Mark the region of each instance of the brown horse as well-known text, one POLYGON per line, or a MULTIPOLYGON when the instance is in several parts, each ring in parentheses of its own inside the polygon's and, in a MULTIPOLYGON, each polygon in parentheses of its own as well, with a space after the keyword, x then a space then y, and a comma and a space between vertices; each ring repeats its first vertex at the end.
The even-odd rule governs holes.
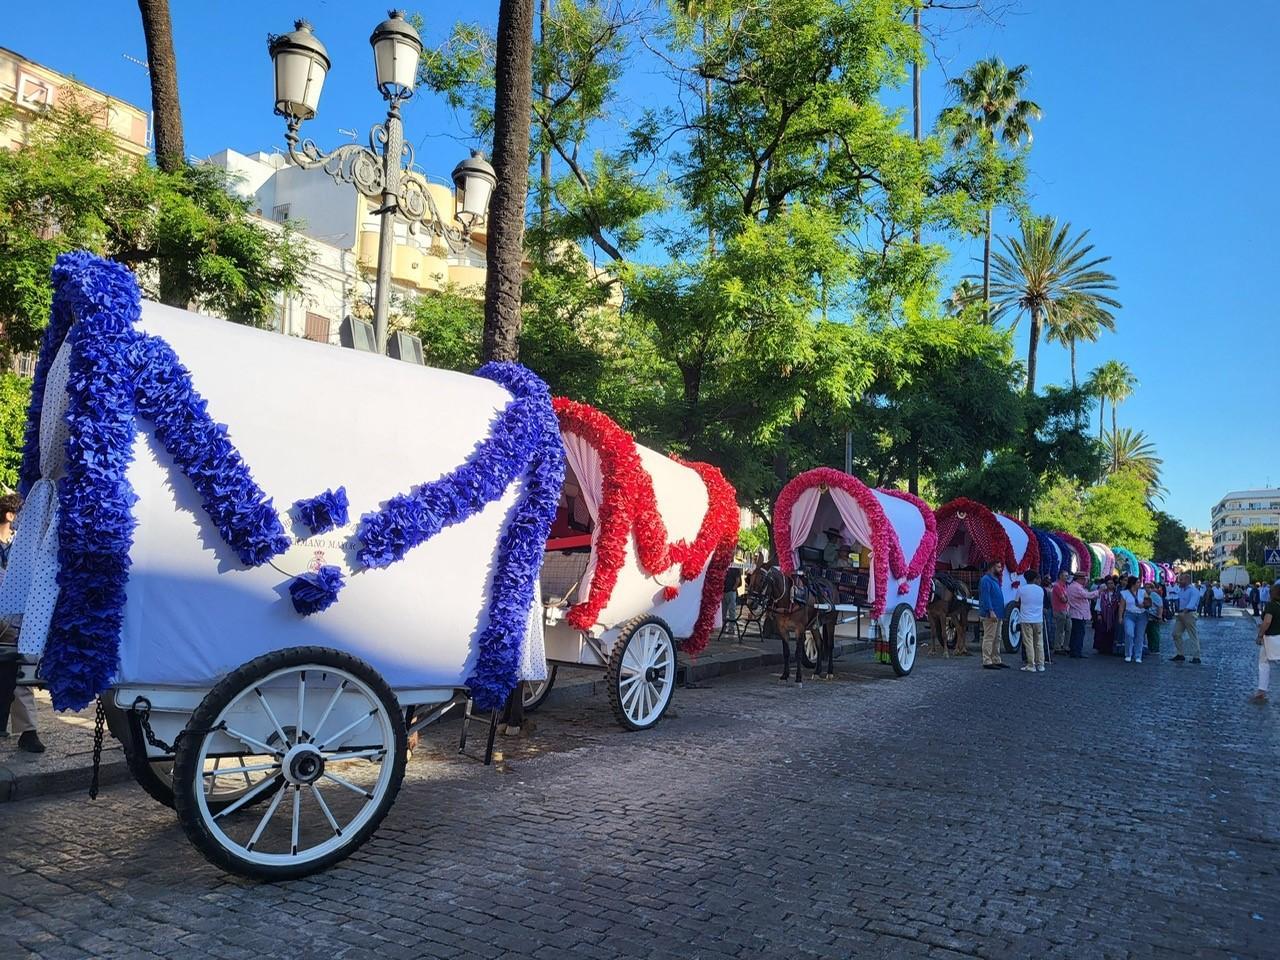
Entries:
POLYGON ((834 613, 824 613, 821 618, 815 604, 820 601, 820 589, 803 573, 789 575, 774 567, 757 569, 748 581, 748 592, 760 597, 782 640, 784 668, 779 680, 785 682, 790 679, 790 652, 791 636, 795 636, 796 652, 795 684, 802 684, 803 648, 806 634, 813 635, 817 652, 816 677, 824 679, 834 674, 833 661, 834 631, 825 629, 827 620, 834 617, 834 613), (821 673, 821 665, 825 654, 828 666, 828 674, 821 673))
POLYGON ((948 643, 950 634, 955 637, 955 656, 968 656, 966 630, 969 613, 969 591, 962 581, 942 573, 936 573, 932 580, 932 596, 927 608, 927 616, 930 627, 930 637, 929 652, 931 656, 940 651, 946 656, 952 655, 948 643))

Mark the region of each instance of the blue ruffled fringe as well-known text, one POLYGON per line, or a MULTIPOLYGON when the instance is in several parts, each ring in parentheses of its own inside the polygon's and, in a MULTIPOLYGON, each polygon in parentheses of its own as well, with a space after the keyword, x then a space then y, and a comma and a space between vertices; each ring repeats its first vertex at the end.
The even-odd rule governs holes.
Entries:
POLYGON ((349 522, 349 504, 345 488, 341 486, 334 490, 327 490, 317 496, 298 500, 293 505, 300 521, 310 529, 313 534, 321 534, 345 525, 349 522))
POLYGON ((339 592, 344 584, 344 578, 341 568, 331 565, 325 565, 313 572, 309 571, 296 577, 290 584, 289 590, 294 608, 299 614, 306 616, 326 609, 336 601, 339 592))

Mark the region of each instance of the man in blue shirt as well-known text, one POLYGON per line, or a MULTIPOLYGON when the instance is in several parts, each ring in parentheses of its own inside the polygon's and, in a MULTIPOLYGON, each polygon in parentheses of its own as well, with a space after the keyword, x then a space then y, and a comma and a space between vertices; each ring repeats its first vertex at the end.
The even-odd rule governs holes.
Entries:
POLYGON ((1171 658, 1171 662, 1182 662, 1186 659, 1182 639, 1184 632, 1189 638, 1189 645, 1193 664, 1201 664, 1200 645, 1197 628, 1197 612, 1202 596, 1201 591, 1192 584, 1190 575, 1182 574, 1178 579, 1178 589, 1176 593, 1178 601, 1178 609, 1172 633, 1172 637, 1176 650, 1176 655, 1171 658))
POLYGON ((979 585, 979 615, 982 625, 983 634, 982 647, 983 669, 1003 669, 1009 666, 1002 661, 1001 628, 1005 604, 1001 581, 1004 569, 1002 561, 994 560, 989 563, 979 585))

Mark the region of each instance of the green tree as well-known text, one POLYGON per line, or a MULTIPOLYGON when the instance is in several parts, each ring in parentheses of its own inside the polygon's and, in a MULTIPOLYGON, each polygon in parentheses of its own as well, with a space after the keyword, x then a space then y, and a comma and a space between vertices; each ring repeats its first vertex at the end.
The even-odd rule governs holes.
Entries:
POLYGON ((1107 361, 1091 372, 1085 388, 1100 400, 1099 419, 1099 439, 1103 439, 1103 419, 1106 403, 1110 402, 1112 406, 1112 434, 1117 430, 1117 407, 1132 395, 1138 384, 1137 378, 1123 361, 1113 359, 1107 361))
POLYGON ((1069 349, 1072 389, 1078 388, 1076 354, 1077 342, 1096 342, 1104 330, 1114 332, 1115 324, 1112 315, 1107 311, 1098 309, 1097 304, 1081 299, 1069 294, 1060 301, 1057 308, 1045 316, 1045 341, 1058 343, 1069 349))
POLYGON ((479 366, 484 319, 483 301, 480 290, 462 288, 450 282, 442 291, 414 298, 403 310, 405 317, 404 326, 422 340, 425 363, 429 366, 471 373, 479 366))
POLYGON ((1125 428, 1111 431, 1106 438, 1106 453, 1109 471, 1114 472, 1123 469, 1133 469, 1148 483, 1149 496, 1162 496, 1164 489, 1161 483, 1161 468, 1164 460, 1157 456, 1155 446, 1149 440, 1144 432, 1125 428))
POLYGON ((1034 526, 1053 531, 1063 531, 1074 536, 1080 536, 1084 520, 1084 491, 1079 484, 1066 478, 1058 478, 1041 493, 1030 514, 1031 522, 1034 526))
POLYGON ((1238 563, 1259 566, 1264 565, 1266 549, 1277 547, 1277 530, 1273 528, 1254 526, 1246 529, 1241 543, 1233 549, 1233 555, 1238 563))
POLYGON ((1087 490, 1084 497, 1081 533, 1089 541, 1128 548, 1140 557, 1152 557, 1157 524, 1152 512, 1147 505, 1147 484, 1139 472, 1130 467, 1110 474, 1102 481, 1087 490))
MULTIPOLYGON (((1028 68, 1025 64, 1009 68, 996 56, 975 63, 963 76, 951 80, 950 85, 959 102, 940 113, 939 124, 950 133, 953 148, 960 152, 975 146, 987 166, 999 160, 998 147, 1003 144, 1017 152, 1034 141, 1030 121, 1041 119, 1041 109, 1035 102, 1022 97, 1022 89, 1026 81, 1028 68)), ((985 313, 989 316, 991 303, 992 223, 995 190, 983 190, 988 198, 985 207, 982 295, 985 313)))
POLYGON ((1100 268, 1110 257, 1092 257, 1094 246, 1085 242, 1088 230, 1072 237, 1070 222, 1060 224, 1053 216, 1023 218, 1019 238, 1000 238, 1000 250, 993 255, 994 273, 991 296, 995 306, 993 315, 997 320, 1012 314, 1015 324, 1026 313, 1030 324, 1027 360, 1027 394, 1035 393, 1038 347, 1045 321, 1052 323, 1057 312, 1085 313, 1095 321, 1114 320, 1110 310, 1120 305, 1108 292, 1116 289, 1115 276, 1100 268))
POLYGON ((0 492, 16 487, 22 454, 27 410, 30 398, 31 380, 10 372, 0 372, 0 492))
POLYGON ((1152 558, 1168 562, 1179 559, 1189 559, 1191 555, 1191 546, 1187 528, 1178 520, 1164 511, 1156 510, 1153 514, 1156 524, 1156 531, 1154 536, 1152 558))
POLYGON ((296 289, 309 261, 305 247, 291 231, 264 226, 252 217, 248 202, 230 194, 224 174, 211 167, 184 167, 167 174, 120 150, 114 137, 73 103, 31 121, 29 143, 24 149, 0 151, 0 322, 4 330, 0 353, 33 349, 48 318, 51 302, 50 273, 58 253, 83 248, 119 260, 136 271, 145 294, 158 300, 157 275, 163 280, 170 300, 260 326, 271 319, 279 292, 296 289))

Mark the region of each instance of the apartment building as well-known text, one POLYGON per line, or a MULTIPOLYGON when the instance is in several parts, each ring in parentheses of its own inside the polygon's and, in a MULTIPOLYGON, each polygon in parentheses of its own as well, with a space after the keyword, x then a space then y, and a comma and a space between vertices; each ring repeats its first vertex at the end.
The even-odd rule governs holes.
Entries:
POLYGON ((1244 541, 1246 530, 1253 527, 1280 529, 1280 486, 1230 492, 1224 495, 1211 511, 1212 560, 1219 569, 1234 557, 1233 551, 1244 541))

